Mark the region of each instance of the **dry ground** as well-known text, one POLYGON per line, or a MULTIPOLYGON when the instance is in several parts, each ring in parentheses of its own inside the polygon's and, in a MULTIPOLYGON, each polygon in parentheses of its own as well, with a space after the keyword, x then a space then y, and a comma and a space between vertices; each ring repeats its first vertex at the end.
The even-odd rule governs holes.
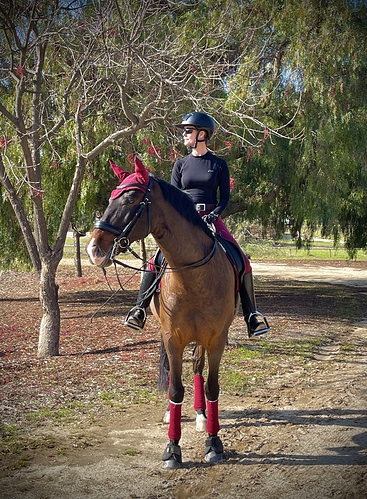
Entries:
MULTIPOLYGON (((0 428, 2 437, 0 451, 0 496, 4 499, 116 499, 135 498, 148 499, 223 498, 272 499, 359 499, 367 497, 367 398, 366 394, 367 328, 367 281, 347 282, 349 274, 367 279, 365 264, 327 263, 318 268, 311 264, 313 279, 309 280, 310 266, 288 262, 281 274, 276 266, 254 265, 259 308, 267 314, 273 330, 267 336, 252 341, 246 338, 241 317, 235 318, 222 364, 220 408, 221 435, 227 459, 220 465, 207 465, 203 460, 205 435, 195 432, 192 398, 189 348, 185 358, 186 395, 183 410, 183 434, 181 442, 184 464, 182 469, 173 471, 162 470, 161 458, 167 439, 167 428, 161 420, 168 401, 156 389, 159 337, 157 324, 151 316, 143 333, 133 332, 122 326, 125 313, 135 300, 138 277, 120 274, 124 289, 112 295, 100 271, 90 266, 83 268, 83 278, 77 278, 72 268, 63 266, 58 273, 62 326, 59 358, 37 360, 37 333, 41 313, 37 298, 37 281, 31 274, 3 273, 0 278, 0 428), (340 280, 340 268, 345 275, 344 284, 330 282, 334 269, 340 280), (326 277, 319 279, 327 267, 326 277)), ((113 290, 118 290, 118 282, 111 271, 109 281, 113 290)))

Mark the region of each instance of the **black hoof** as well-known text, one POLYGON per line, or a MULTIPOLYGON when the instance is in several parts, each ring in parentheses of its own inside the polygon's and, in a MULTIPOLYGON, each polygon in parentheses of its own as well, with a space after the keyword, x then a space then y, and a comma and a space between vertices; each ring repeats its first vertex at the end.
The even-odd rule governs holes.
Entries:
POLYGON ((166 448, 163 455, 162 459, 163 463, 163 468, 168 469, 176 469, 181 467, 182 461, 181 449, 179 445, 173 443, 169 443, 166 448))
POLYGON ((218 436, 212 436, 207 438, 206 442, 205 455, 205 461, 211 463, 216 463, 221 461, 224 459, 223 448, 222 442, 218 436))

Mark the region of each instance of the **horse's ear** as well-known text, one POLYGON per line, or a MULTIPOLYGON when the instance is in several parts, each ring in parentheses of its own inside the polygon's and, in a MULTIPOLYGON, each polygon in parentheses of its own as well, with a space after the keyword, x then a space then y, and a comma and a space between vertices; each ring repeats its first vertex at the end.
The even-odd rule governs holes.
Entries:
POLYGON ((149 181, 149 175, 148 171, 144 166, 142 162, 138 156, 135 156, 134 160, 135 168, 135 174, 136 172, 138 182, 143 183, 141 184, 147 185, 149 181))
POLYGON ((121 183, 129 174, 129 173, 121 168, 121 167, 117 165, 111 160, 109 160, 110 165, 112 168, 114 172, 120 181, 121 183))

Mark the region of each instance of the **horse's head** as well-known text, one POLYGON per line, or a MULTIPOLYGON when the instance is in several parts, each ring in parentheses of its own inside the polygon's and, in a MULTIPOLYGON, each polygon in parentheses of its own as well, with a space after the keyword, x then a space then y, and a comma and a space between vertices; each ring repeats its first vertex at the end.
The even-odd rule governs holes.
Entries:
POLYGON ((150 202, 149 198, 151 182, 151 177, 138 157, 135 157, 135 171, 131 175, 110 160, 110 165, 121 182, 112 192, 109 200, 109 204, 102 217, 95 222, 93 231, 86 247, 87 253, 91 262, 96 265, 102 267, 110 265, 114 256, 127 248, 130 242, 146 237, 150 231, 149 222, 149 211, 147 207, 150 202))

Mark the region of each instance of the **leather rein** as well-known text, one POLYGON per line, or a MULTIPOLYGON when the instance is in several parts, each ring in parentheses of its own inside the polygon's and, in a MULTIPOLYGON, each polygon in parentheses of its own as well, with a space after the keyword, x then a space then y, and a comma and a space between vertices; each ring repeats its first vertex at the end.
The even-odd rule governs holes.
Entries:
MULTIPOLYGON (((121 229, 110 223, 99 219, 94 222, 94 228, 106 231, 116 235, 110 255, 110 259, 113 263, 125 266, 131 268, 135 268, 118 261, 115 257, 120 252, 125 252, 128 250, 136 257, 141 258, 131 249, 129 239, 138 221, 147 207, 148 213, 148 235, 151 231, 151 219, 150 206, 151 202, 150 197, 152 181, 153 178, 150 174, 148 186, 138 183, 125 184, 124 187, 129 187, 134 186, 145 189, 145 195, 131 221, 127 224, 125 228, 121 229)), ((199 267, 206 264, 212 259, 216 252, 218 247, 217 239, 214 237, 214 244, 210 253, 203 258, 190 264, 175 268, 169 268, 170 271, 179 271, 199 267)), ((134 269, 143 271, 143 269, 134 269)))

